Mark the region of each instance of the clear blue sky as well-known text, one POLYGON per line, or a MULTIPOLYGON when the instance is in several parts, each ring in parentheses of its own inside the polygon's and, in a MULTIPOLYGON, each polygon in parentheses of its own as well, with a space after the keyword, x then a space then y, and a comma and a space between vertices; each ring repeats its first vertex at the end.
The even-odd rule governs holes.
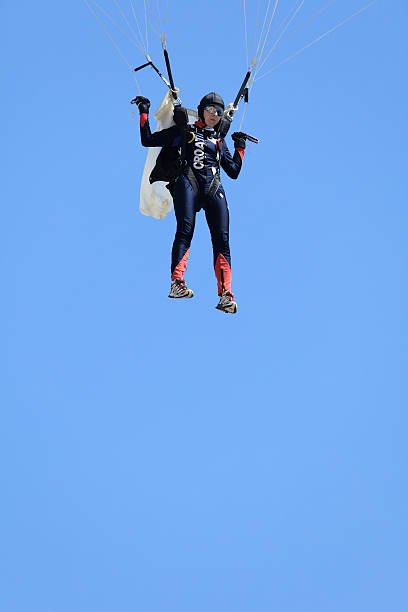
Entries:
MULTIPOLYGON (((128 69, 82 2, 21 2, 2 2, 3 77, 2 114, 8 126, 2 149, 2 228, 3 296, 1 302, 3 338, 2 386, 0 611, 11 612, 398 612, 407 609, 407 257, 407 6, 405 0, 383 0, 342 28, 256 84, 243 127, 262 141, 247 154, 239 181, 223 180, 230 204, 233 285, 240 312, 234 317, 218 312, 209 235, 202 213, 198 218, 187 277, 196 294, 192 301, 168 300, 170 253, 175 225, 173 214, 160 222, 139 214, 139 187, 146 151, 140 147, 137 121, 132 122, 129 100, 138 93, 128 69)), ((166 39, 184 104, 195 106, 203 94, 214 89, 231 101, 245 72, 242 2, 171 1, 166 39)), ((365 4, 363 0, 340 0, 276 52, 275 64, 365 4)), ((141 88, 157 107, 166 89, 151 69, 138 74, 141 88)), ((133 66, 143 63, 143 55, 119 35, 117 40, 133 66)), ((325 1, 312 0, 302 8, 304 20, 325 1)), ((111 0, 99 2, 120 20, 111 0)), ((157 42, 151 52, 164 70, 157 42)), ((281 0, 281 18, 293 2, 281 0)), ((248 11, 254 20, 256 2, 249 0, 248 11)))

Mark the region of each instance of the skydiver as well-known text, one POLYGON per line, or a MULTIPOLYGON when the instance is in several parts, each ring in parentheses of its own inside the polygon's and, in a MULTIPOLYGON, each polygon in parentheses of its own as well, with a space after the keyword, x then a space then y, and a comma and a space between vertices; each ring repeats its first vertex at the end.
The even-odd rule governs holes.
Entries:
POLYGON ((211 236, 213 251, 215 273, 217 280, 219 300, 216 308, 228 313, 237 313, 237 307, 231 287, 231 262, 229 242, 229 211, 224 189, 220 180, 220 166, 232 180, 237 178, 240 172, 246 144, 245 139, 246 135, 241 132, 232 133, 235 150, 232 156, 224 140, 220 138, 216 128, 222 124, 221 120, 228 112, 220 95, 212 91, 203 97, 198 107, 199 120, 192 124, 178 125, 153 133, 150 128, 148 117, 150 102, 146 97, 138 96, 134 100, 140 110, 140 129, 142 145, 148 147, 170 147, 181 151, 181 167, 174 182, 171 186, 177 223, 177 228, 172 249, 170 298, 193 298, 193 291, 186 286, 184 275, 194 230, 196 213, 203 207, 211 236))

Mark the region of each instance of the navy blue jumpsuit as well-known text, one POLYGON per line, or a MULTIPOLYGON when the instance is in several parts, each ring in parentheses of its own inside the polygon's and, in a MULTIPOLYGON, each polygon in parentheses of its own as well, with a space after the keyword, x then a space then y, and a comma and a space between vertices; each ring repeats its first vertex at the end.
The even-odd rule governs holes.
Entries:
MULTIPOLYGON (((194 231, 196 213, 202 208, 204 209, 212 240, 214 264, 219 296, 225 290, 231 292, 231 261, 229 243, 229 212, 224 190, 219 178, 219 168, 222 167, 229 177, 236 180, 241 170, 244 149, 236 147, 232 157, 225 142, 218 139, 215 131, 201 122, 197 122, 193 125, 187 126, 187 134, 185 152, 186 165, 190 170, 182 172, 176 181, 173 194, 174 206, 177 222, 177 229, 173 245, 171 269, 172 279, 184 279, 191 242, 194 231), (216 176, 215 191, 213 180, 216 176), (191 179, 191 170, 194 175, 191 179)), ((183 127, 175 126, 151 134, 147 113, 142 113, 140 119, 141 141, 143 146, 152 147, 181 147, 183 127)))

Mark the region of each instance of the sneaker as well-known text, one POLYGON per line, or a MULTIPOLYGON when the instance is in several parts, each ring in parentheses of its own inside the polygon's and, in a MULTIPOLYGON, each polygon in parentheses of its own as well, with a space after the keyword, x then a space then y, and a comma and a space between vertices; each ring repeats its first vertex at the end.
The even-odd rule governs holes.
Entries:
POLYGON ((216 308, 224 312, 229 313, 237 313, 237 305, 233 298, 232 294, 228 291, 224 290, 223 291, 218 304, 216 308))
POLYGON ((187 288, 184 280, 180 279, 173 279, 171 285, 170 292, 168 298, 192 298, 194 294, 192 290, 187 288))

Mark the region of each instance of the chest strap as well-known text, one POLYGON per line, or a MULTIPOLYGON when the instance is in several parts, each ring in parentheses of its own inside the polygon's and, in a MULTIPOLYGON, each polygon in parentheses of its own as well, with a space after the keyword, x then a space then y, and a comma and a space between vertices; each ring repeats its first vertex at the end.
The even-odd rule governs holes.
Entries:
MULTIPOLYGON (((189 181, 195 194, 198 195, 200 191, 198 182, 192 169, 186 162, 186 157, 187 143, 191 133, 191 131, 188 127, 183 130, 181 145, 181 173, 185 175, 189 181)), ((207 194, 210 197, 214 197, 219 189, 220 183, 220 171, 221 149, 221 139, 217 139, 217 170, 210 184, 207 194)))

